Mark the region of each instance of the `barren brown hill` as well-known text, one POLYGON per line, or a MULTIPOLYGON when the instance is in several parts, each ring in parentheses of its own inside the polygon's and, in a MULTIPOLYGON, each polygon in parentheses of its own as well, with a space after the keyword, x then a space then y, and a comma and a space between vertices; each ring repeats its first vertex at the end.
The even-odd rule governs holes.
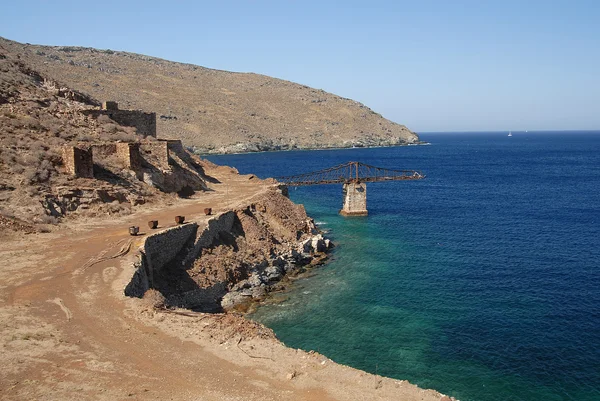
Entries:
POLYGON ((32 223, 44 224, 57 222, 67 215, 97 216, 130 214, 140 204, 170 202, 177 194, 188 196, 195 191, 207 190, 205 168, 212 168, 211 164, 189 154, 175 141, 161 141, 140 135, 135 127, 121 125, 102 113, 98 108, 99 102, 86 94, 73 90, 35 70, 26 62, 7 51, 0 42, 0 234, 3 228, 23 229, 27 231, 36 231, 32 223), (85 157, 89 157, 85 174, 69 169, 78 161, 85 157))
POLYGON ((217 70, 126 52, 79 47, 55 47, 24 44, 0 38, 0 44, 8 51, 42 73, 63 82, 70 87, 88 94, 100 100, 115 100, 124 108, 156 112, 159 137, 182 138, 185 145, 196 148, 200 152, 220 153, 301 148, 321 148, 363 146, 384 146, 417 143, 419 137, 404 126, 387 120, 361 103, 302 85, 253 73, 237 73, 217 70))

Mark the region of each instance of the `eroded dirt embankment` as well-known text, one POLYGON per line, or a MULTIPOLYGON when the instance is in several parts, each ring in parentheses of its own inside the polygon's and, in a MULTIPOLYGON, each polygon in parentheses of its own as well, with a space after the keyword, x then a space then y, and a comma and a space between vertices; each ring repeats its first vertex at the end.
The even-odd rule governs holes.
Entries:
POLYGON ((205 312, 218 312, 264 298, 287 274, 295 274, 304 270, 304 266, 321 261, 332 244, 319 234, 312 219, 307 216, 303 207, 292 202, 282 193, 282 189, 274 186, 232 210, 214 216, 203 226, 193 222, 163 230, 147 237, 140 249, 135 272, 130 282, 125 289, 125 295, 142 298, 147 291, 153 289, 163 295, 165 307, 179 307, 205 312))

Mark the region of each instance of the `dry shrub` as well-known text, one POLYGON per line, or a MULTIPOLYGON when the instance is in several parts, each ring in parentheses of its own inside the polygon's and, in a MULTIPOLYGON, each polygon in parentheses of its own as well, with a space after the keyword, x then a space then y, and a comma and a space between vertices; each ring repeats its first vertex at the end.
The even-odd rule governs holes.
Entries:
POLYGON ((114 124, 115 122, 106 115, 102 115, 98 116, 97 120, 100 125, 109 124, 114 124))
POLYGON ((54 168, 53 164, 48 160, 44 159, 45 160, 42 160, 38 168, 37 174, 38 176, 38 181, 40 182, 44 182, 48 180, 53 172, 55 171, 54 168))
POLYGON ((108 124, 103 124, 101 127, 103 131, 107 133, 112 134, 116 133, 118 131, 118 127, 116 124, 112 123, 106 123, 108 124))
POLYGON ((2 142, 6 147, 13 147, 17 146, 18 140, 13 136, 11 136, 5 137, 3 135, 2 142))
POLYGON ((55 113, 59 111, 59 106, 57 102, 52 102, 48 108, 48 111, 51 113, 55 113))
POLYGON ((135 137, 128 133, 123 131, 118 131, 109 136, 109 140, 117 142, 117 141, 124 142, 131 142, 135 140, 135 137))
POLYGON ((5 149, 1 151, 0 158, 0 162, 5 164, 8 165, 12 165, 17 162, 15 161, 17 160, 16 156, 14 152, 10 152, 6 149, 5 149))
POLYGON ((155 289, 150 288, 146 291, 143 296, 143 300, 147 307, 152 308, 158 308, 156 309, 164 308, 166 300, 164 296, 160 292, 155 289))
POLYGON ((121 128, 129 135, 135 138, 135 135, 137 135, 137 128, 135 127, 125 126, 121 128))
POLYGON ((14 218, 15 216, 14 211, 8 209, 4 207, 0 207, 0 216, 3 216, 7 218, 14 218))
POLYGON ((52 230, 51 226, 47 225, 43 225, 39 227, 39 232, 42 233, 48 233, 52 232, 52 230))
POLYGON ((98 208, 98 212, 104 213, 115 216, 123 216, 131 214, 131 205, 128 203, 121 203, 117 200, 110 203, 100 204, 98 208))
POLYGON ((17 119, 17 115, 13 113, 8 111, 9 110, 5 110, 4 112, 3 110, 3 116, 4 116, 10 119, 17 119))
POLYGON ((12 168, 15 172, 19 171, 23 174, 30 184, 47 182, 56 171, 54 165, 58 163, 60 158, 55 151, 49 152, 38 150, 31 154, 16 158, 18 164, 22 165, 22 169, 12 168))
POLYGON ((57 225, 60 221, 57 217, 48 215, 43 215, 35 218, 36 222, 36 223, 50 225, 57 225))
POLYGON ((90 135, 86 133, 81 133, 76 136, 77 141, 86 142, 90 142, 94 141, 94 138, 90 135))
POLYGON ((57 137, 60 135, 60 131, 62 130, 61 125, 56 119, 52 119, 48 118, 49 119, 43 119, 41 123, 44 129, 50 134, 57 137))
MULTIPOLYGON (((25 178, 29 180, 30 183, 35 183, 37 179, 35 171, 31 170, 27 170, 24 174, 25 178)), ((39 195, 39 191, 37 187, 31 186, 26 188, 26 192, 28 196, 33 197, 39 195)))
POLYGON ((37 160, 43 160, 46 152, 48 148, 43 142, 39 141, 34 141, 28 146, 30 146, 30 150, 31 152, 37 160))
POLYGON ((38 160, 36 158, 29 154, 17 153, 16 157, 17 163, 23 166, 30 167, 38 160))
POLYGON ((24 128, 27 128, 31 130, 40 130, 43 128, 38 119, 35 118, 30 116, 25 116, 20 118, 20 126, 24 128))

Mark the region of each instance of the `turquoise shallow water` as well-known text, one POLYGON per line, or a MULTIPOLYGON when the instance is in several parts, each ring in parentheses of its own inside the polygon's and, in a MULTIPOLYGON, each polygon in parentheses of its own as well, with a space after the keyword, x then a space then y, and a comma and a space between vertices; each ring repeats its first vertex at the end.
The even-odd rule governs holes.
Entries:
POLYGON ((512 139, 503 134, 425 134, 420 137, 431 142, 431 146, 325 151, 269 153, 210 157, 215 162, 233 165, 242 172, 266 177, 310 171, 354 160, 382 167, 420 169, 429 176, 423 181, 368 184, 368 218, 342 218, 337 213, 341 205, 341 185, 306 187, 289 190, 292 199, 300 203, 338 245, 329 264, 296 283, 282 302, 262 307, 252 316, 272 328, 288 346, 317 350, 336 361, 372 372, 413 382, 465 400, 600 400, 600 133, 561 133, 514 133, 512 139))

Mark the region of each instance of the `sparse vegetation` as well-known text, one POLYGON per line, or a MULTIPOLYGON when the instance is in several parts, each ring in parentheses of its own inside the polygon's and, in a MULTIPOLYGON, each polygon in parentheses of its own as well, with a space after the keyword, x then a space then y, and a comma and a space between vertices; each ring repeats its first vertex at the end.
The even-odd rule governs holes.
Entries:
MULTIPOLYGON (((149 199, 164 196, 158 189, 141 181, 116 154, 94 154, 94 180, 79 178, 66 174, 62 151, 65 145, 76 145, 97 146, 108 143, 140 141, 135 128, 122 126, 103 114, 97 118, 80 112, 96 105, 98 101, 46 78, 3 50, 0 42, 0 124, 0 192, 2 227, 29 227, 20 223, 10 224, 4 222, 22 220, 38 224, 41 231, 48 231, 65 216, 75 212, 88 215, 118 216, 131 214, 133 204, 146 203, 149 199)), ((194 185, 189 181, 189 175, 181 179, 175 169, 166 183, 181 181, 199 190, 202 186, 202 179, 198 175, 194 185)), ((153 166, 146 166, 147 171, 153 172, 153 166)))

